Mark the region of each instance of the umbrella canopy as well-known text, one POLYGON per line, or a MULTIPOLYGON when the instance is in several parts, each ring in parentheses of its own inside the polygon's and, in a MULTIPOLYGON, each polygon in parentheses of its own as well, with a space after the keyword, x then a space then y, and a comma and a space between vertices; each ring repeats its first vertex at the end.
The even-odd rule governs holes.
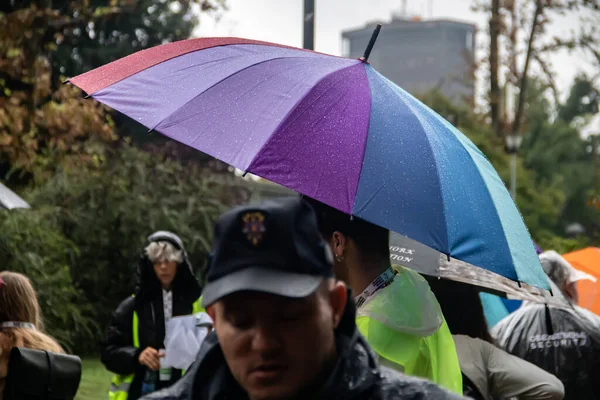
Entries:
MULTIPOLYGON (((591 247, 590 247, 562 255, 576 270, 586 273, 598 279, 600 278, 600 248, 591 247)), ((593 284, 588 280, 584 279, 578 281, 579 305, 590 310, 596 314, 600 315, 600 294, 595 283, 593 284)))
POLYGON ((0 208, 2 208, 10 210, 18 208, 30 208, 29 204, 8 188, 4 185, 0 183, 0 208))
POLYGON ((243 170, 280 184, 343 211, 411 238, 441 253, 488 270, 512 280, 547 288, 547 282, 535 253, 531 238, 517 209, 503 183, 489 162, 473 143, 444 119, 373 69, 367 62, 337 57, 275 44, 235 38, 205 38, 170 43, 139 52, 69 80, 93 97, 152 129, 243 170))

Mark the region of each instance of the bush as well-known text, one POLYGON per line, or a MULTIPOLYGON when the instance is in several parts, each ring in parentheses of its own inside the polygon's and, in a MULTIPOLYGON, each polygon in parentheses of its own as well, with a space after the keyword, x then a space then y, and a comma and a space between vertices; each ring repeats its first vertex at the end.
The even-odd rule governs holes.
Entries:
POLYGON ((59 253, 50 257, 65 257, 65 261, 43 268, 58 270, 58 265, 68 265, 73 284, 72 289, 79 299, 81 319, 101 327, 92 331, 79 329, 71 333, 71 340, 77 351, 87 354, 95 353, 111 314, 121 300, 132 293, 135 265, 148 235, 157 230, 172 230, 182 237, 199 277, 201 277, 212 239, 213 224, 217 216, 232 205, 245 201, 249 194, 240 181, 229 175, 217 174, 193 165, 184 165, 175 161, 160 158, 126 146, 121 150, 110 153, 97 169, 75 168, 61 172, 30 194, 29 199, 33 209, 29 211, 33 220, 43 214, 49 230, 63 241, 52 249, 49 245, 44 252, 59 253))
POLYGON ((46 329, 68 349, 73 347, 76 337, 92 335, 96 327, 93 320, 85 317, 86 306, 79 304, 81 294, 72 283, 69 267, 77 256, 77 248, 47 221, 45 214, 28 210, 3 211, 0 221, 0 256, 3 261, 3 269, 24 273, 31 279, 38 293, 40 305, 44 315, 46 329))

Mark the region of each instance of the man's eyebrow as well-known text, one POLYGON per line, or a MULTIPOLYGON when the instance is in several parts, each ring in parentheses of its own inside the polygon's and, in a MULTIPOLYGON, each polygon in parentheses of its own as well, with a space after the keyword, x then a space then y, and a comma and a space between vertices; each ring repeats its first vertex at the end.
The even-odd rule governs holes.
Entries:
POLYGON ((301 307, 309 305, 313 300, 310 296, 309 297, 299 298, 283 298, 278 301, 279 304, 282 304, 286 306, 286 307, 291 306, 301 307))
POLYGON ((229 313, 234 312, 245 312, 249 309, 248 308, 247 304, 242 303, 244 302, 231 300, 229 301, 224 301, 222 304, 222 310, 229 313))

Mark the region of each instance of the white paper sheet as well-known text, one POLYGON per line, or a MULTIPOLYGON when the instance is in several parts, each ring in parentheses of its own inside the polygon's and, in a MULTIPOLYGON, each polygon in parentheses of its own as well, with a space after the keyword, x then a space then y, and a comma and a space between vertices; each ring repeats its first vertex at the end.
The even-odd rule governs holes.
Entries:
POLYGON ((187 369, 194 360, 199 349, 202 343, 212 328, 212 320, 208 314, 202 312, 193 315, 173 317, 168 322, 166 327, 165 346, 166 354, 163 360, 163 365, 170 366, 179 369, 187 369))

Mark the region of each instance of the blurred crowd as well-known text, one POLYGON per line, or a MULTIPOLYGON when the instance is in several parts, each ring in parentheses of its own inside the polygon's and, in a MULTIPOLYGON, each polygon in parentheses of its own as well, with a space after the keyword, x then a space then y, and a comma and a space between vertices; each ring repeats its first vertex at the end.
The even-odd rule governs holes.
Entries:
MULTIPOLYGON (((309 199, 290 198, 279 201, 238 207, 222 215, 217 222, 205 287, 200 286, 182 240, 173 232, 159 231, 149 236, 139 258, 134 291, 116 309, 103 346, 102 363, 115 374, 106 395, 110 400, 161 399, 409 399, 470 397, 474 399, 593 399, 600 396, 599 367, 600 317, 577 306, 577 282, 581 277, 567 261, 552 250, 539 255, 541 263, 552 283, 553 294, 564 301, 558 305, 526 302, 490 330, 479 295, 480 288, 451 280, 423 276, 403 266, 390 266, 389 231, 309 199)), ((67 355, 56 341, 44 333, 40 306, 30 280, 19 273, 0 272, 0 391, 4 400, 31 398, 50 390, 56 399, 74 398, 81 375, 79 358, 67 355), (50 377, 45 381, 33 381, 35 377, 50 377), (24 384, 24 377, 32 378, 31 384, 24 384)))

